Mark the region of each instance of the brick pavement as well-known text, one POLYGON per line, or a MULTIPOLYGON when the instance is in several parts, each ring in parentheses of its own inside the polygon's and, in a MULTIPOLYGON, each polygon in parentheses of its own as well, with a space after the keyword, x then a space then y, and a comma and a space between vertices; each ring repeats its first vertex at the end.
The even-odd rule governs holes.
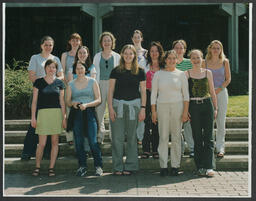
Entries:
POLYGON ((46 172, 42 172, 41 176, 36 178, 27 173, 25 174, 5 174, 4 182, 4 196, 33 196, 37 195, 44 196, 71 196, 91 196, 95 197, 100 196, 105 196, 146 197, 148 196, 153 197, 215 197, 246 197, 250 196, 250 192, 248 189, 248 178, 249 176, 247 171, 236 171, 234 172, 218 171, 213 178, 199 177, 189 172, 186 172, 182 175, 175 177, 171 176, 165 177, 160 177, 158 172, 143 172, 141 171, 131 176, 114 176, 110 173, 106 173, 101 177, 97 177, 89 173, 87 177, 77 177, 70 173, 65 174, 61 173, 54 178, 49 178, 46 174, 46 172))

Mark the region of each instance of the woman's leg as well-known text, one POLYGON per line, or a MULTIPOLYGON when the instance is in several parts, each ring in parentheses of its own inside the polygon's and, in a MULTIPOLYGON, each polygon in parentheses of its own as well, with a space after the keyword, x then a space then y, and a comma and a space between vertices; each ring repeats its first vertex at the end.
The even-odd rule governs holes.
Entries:
POLYGON ((218 94, 217 95, 218 111, 216 121, 217 126, 216 141, 216 151, 219 152, 224 153, 225 151, 225 122, 227 110, 228 100, 228 96, 227 89, 224 89, 218 94))
POLYGON ((125 120, 125 128, 127 135, 127 141, 125 153, 126 153, 126 158, 125 165, 124 169, 127 171, 136 171, 139 169, 138 158, 137 138, 136 135, 136 129, 138 125, 138 120, 139 108, 135 107, 134 106, 135 114, 135 118, 134 120, 130 120, 129 110, 129 106, 125 105, 124 105, 123 109, 123 113, 125 120))
POLYGON ((47 136, 48 135, 39 135, 39 141, 36 152, 36 167, 40 168, 40 164, 42 159, 44 149, 46 144, 47 136))
POLYGON ((158 148, 159 158, 160 168, 167 168, 168 166, 168 151, 169 135, 170 109, 170 105, 168 104, 158 104, 157 107, 158 126, 159 128, 159 144, 158 148))
POLYGON ((49 168, 54 168, 56 160, 58 153, 59 135, 57 134, 53 135, 51 137, 51 143, 52 147, 51 150, 51 155, 50 164, 49 168))

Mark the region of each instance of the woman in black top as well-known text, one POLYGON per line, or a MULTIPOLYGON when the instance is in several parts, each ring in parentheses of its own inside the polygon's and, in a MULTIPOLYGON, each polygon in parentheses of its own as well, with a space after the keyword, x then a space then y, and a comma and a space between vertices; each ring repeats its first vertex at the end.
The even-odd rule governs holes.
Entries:
POLYGON ((40 173, 40 165, 43 153, 47 138, 47 135, 51 135, 51 141, 52 145, 50 163, 48 173, 49 176, 55 176, 54 167, 56 160, 58 152, 58 136, 62 131, 63 128, 66 128, 66 119, 64 97, 64 84, 61 80, 56 78, 56 74, 58 65, 54 60, 50 59, 46 61, 44 68, 47 76, 38 79, 34 82, 33 93, 33 97, 31 113, 32 118, 31 123, 32 127, 36 128, 35 133, 39 135, 39 143, 37 147, 36 154, 36 167, 32 175, 37 177, 40 173), (36 110, 38 111, 36 116, 36 110))
POLYGON ((136 51, 133 45, 125 45, 121 51, 120 65, 112 70, 110 77, 108 96, 108 102, 112 136, 112 149, 113 169, 115 175, 130 175, 134 171, 138 170, 138 155, 136 131, 139 121, 143 121, 145 117, 146 92, 145 73, 143 69, 139 68, 136 51), (125 133, 127 135, 126 156, 126 161, 123 165, 123 153, 125 137, 125 133))

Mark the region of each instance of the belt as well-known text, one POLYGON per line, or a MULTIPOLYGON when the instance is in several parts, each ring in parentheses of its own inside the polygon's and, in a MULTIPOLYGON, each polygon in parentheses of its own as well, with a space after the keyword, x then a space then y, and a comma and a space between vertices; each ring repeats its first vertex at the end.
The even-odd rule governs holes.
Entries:
POLYGON ((202 97, 204 98, 198 97, 194 97, 190 98, 190 100, 191 103, 201 104, 205 102, 206 101, 210 100, 210 97, 202 97))

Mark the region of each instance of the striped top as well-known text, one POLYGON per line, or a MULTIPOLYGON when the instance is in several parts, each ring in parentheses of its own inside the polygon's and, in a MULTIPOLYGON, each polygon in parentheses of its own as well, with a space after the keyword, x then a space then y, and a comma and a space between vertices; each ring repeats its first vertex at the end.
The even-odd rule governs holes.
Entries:
POLYGON ((192 65, 190 59, 184 58, 183 58, 182 62, 178 64, 176 64, 176 68, 179 70, 184 71, 188 71, 186 70, 192 69, 192 65))

